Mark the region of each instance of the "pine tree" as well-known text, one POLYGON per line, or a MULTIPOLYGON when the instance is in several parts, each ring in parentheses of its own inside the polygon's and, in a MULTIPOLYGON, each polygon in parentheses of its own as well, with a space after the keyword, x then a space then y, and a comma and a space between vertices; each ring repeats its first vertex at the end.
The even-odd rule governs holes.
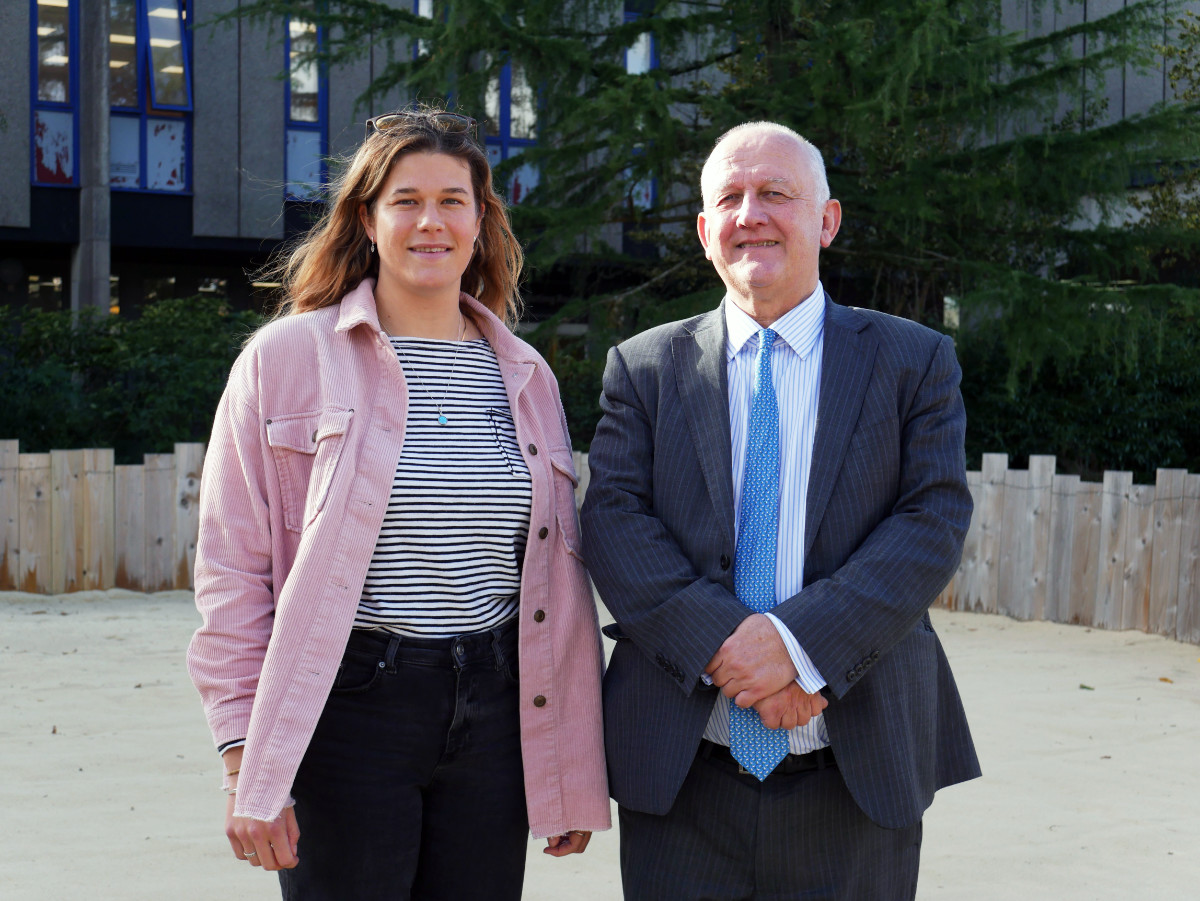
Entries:
POLYGON ((948 299, 960 321, 960 356, 979 333, 1003 347, 1009 395, 1048 361, 1063 367, 1098 347, 1141 347, 1137 336, 1196 306, 1196 291, 1176 286, 1181 267, 1164 269, 1164 247, 1177 259, 1195 259, 1200 233, 1186 216, 1148 215, 1131 203, 1131 186, 1166 183, 1165 173, 1192 173, 1200 151, 1199 99, 1194 94, 1124 119, 1104 106, 1105 79, 1158 66, 1175 3, 1133 2, 1100 19, 1064 15, 1081 4, 1035 0, 700 0, 696 2, 571 0, 434 0, 431 20, 369 0, 263 0, 242 8, 249 16, 307 15, 328 29, 324 53, 333 65, 379 46, 391 48, 392 61, 372 91, 402 87, 418 98, 443 98, 476 115, 499 67, 511 62, 538 91, 538 145, 521 156, 541 170, 540 185, 513 211, 515 230, 528 243, 532 291, 558 295, 553 323, 572 317, 590 322, 588 345, 567 349, 546 329, 543 343, 561 375, 585 380, 580 406, 594 405, 595 354, 617 337, 713 306, 723 293, 694 236, 700 166, 720 133, 753 118, 784 122, 814 142, 825 155, 832 191, 844 207, 841 233, 822 259, 822 280, 836 298, 944 327, 948 299), (640 74, 626 73, 624 52, 646 35, 653 39, 658 66, 640 74), (634 201, 635 189, 649 180, 655 187, 653 204, 643 209, 634 201), (633 231, 643 253, 622 255, 620 235, 633 231))

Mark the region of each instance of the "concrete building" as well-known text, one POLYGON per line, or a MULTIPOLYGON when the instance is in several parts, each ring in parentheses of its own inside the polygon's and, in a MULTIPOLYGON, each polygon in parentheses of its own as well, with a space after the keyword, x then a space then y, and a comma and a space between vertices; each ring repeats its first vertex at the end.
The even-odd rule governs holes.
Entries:
MULTIPOLYGON (((129 312, 155 298, 219 292, 241 305, 253 303, 252 274, 275 248, 310 222, 329 160, 357 146, 364 118, 404 105, 407 96, 378 97, 366 108, 356 100, 389 63, 389 53, 419 53, 420 47, 372 47, 361 59, 333 71, 303 62, 303 52, 326 38, 311 22, 281 19, 267 26, 241 19, 217 21, 238 8, 244 0, 1 0, 0 13, 0 302, 56 309, 94 307, 129 312)), ((535 139, 535 95, 520 70, 508 65, 484 99, 483 132, 494 164, 519 154, 535 139)), ((1102 121, 1133 115, 1172 95, 1164 66, 1152 73, 1113 70, 1104 85, 1081 86, 1080 97, 1062 97, 1066 109, 1081 105, 1084 95, 1107 97, 1102 121)), ((1120 10, 1128 0, 1082 0, 1036 14, 1030 0, 1004 0, 1003 27, 1031 37, 1120 10)), ((626 52, 626 70, 640 72, 658 66, 658 50, 647 35, 626 52)), ((537 170, 524 165, 509 182, 510 197, 517 202, 537 180, 537 170)), ((638 253, 628 227, 605 228, 598 240, 638 253)), ((656 202, 657 185, 642 181, 630 187, 633 204, 644 209, 656 202)), ((391 6, 431 17, 433 0, 382 0, 391 6)), ((645 3, 624 2, 625 20, 638 16, 645 3)), ((1079 37, 1078 53, 1090 52, 1079 37)))
MULTIPOLYGON (((405 96, 378 97, 370 108, 359 105, 357 99, 389 61, 387 48, 373 48, 363 59, 331 71, 301 61, 303 51, 325 38, 310 22, 283 19, 268 26, 242 20, 216 21, 239 7, 239 0, 2 0, 0 10, 0 303, 37 305, 47 309, 98 307, 126 312, 159 297, 221 292, 240 305, 252 303, 252 274, 281 243, 309 222, 331 157, 353 150, 362 137, 365 118, 404 105, 405 96)), ((514 156, 533 141, 533 91, 507 66, 487 99, 486 144, 493 163, 514 156)), ((386 0, 393 6, 431 16, 432 0, 386 0)), ((531 169, 513 179, 516 192, 537 177, 531 169)))

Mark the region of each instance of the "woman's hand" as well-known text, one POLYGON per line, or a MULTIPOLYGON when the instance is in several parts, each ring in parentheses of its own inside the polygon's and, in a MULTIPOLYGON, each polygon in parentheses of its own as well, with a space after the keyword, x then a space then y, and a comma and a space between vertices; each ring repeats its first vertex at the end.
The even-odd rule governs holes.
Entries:
POLYGON ((300 834, 293 807, 286 807, 278 818, 270 823, 250 818, 234 816, 235 797, 231 794, 228 799, 226 815, 226 834, 236 857, 269 871, 294 868, 298 862, 298 840, 300 834))
MULTIPOLYGON (((299 830, 293 807, 286 807, 280 816, 270 823, 250 818, 234 816, 235 795, 232 791, 228 796, 225 823, 225 832, 236 857, 271 871, 297 866, 299 830)), ((226 751, 223 757, 230 788, 236 791, 244 747, 237 746, 226 751)))
POLYGON ((565 834, 548 838, 546 847, 542 852, 552 856, 559 857, 576 853, 583 853, 589 843, 592 832, 588 831, 573 830, 565 834))

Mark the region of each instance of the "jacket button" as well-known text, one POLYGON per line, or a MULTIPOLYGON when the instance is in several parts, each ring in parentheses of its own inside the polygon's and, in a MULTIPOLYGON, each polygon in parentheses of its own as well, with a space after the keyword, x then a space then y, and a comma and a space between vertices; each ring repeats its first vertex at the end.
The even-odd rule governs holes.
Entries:
POLYGON ((539 453, 536 445, 532 443, 527 446, 530 454, 535 456, 539 453))
POLYGON ((720 558, 720 566, 723 571, 728 570, 731 564, 730 559, 728 555, 722 555, 720 558))
POLYGON ((546 615, 544 611, 539 609, 533 615, 534 621, 539 623, 544 621, 546 615))
POLYGON ((540 708, 545 706, 547 699, 542 695, 537 695, 533 700, 534 706, 540 708))
POLYGON ((539 539, 545 539, 548 534, 548 528, 544 526, 539 529, 538 534, 539 539))

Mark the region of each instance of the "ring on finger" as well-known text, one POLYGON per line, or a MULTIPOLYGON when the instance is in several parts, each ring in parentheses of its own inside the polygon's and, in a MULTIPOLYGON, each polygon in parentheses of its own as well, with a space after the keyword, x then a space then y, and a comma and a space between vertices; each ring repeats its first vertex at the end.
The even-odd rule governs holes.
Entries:
POLYGON ((243 851, 244 856, 247 858, 257 856, 257 852, 252 850, 250 851, 243 851))

